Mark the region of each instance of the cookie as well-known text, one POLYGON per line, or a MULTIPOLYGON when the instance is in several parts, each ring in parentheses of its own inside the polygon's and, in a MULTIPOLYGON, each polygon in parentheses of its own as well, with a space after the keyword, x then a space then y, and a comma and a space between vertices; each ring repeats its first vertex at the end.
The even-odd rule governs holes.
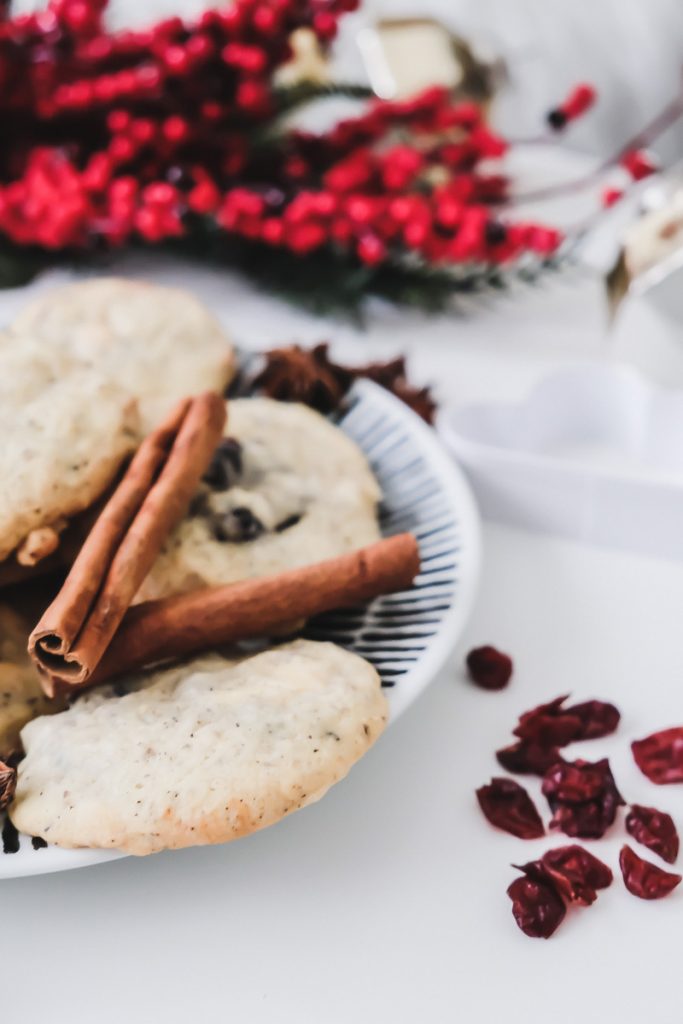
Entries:
POLYGON ((16 796, 9 814, 18 830, 64 847, 112 848, 139 855, 171 848, 223 842, 249 834, 320 798, 361 757, 384 729, 388 708, 375 669, 358 656, 331 644, 299 640, 261 653, 234 660, 211 654, 186 664, 123 680, 127 695, 117 696, 111 686, 87 693, 62 714, 33 720, 21 733, 27 757, 20 763, 16 796))
POLYGON ((207 390, 223 391, 235 373, 235 353, 220 324, 199 301, 187 292, 144 282, 113 278, 94 278, 43 294, 27 306, 14 320, 8 334, 35 339, 54 357, 64 356, 70 363, 92 366, 137 400, 142 432, 149 433, 180 398, 207 390))
POLYGON ((182 396, 207 390, 222 391, 233 374, 233 350, 217 322, 192 296, 177 290, 117 279, 93 279, 45 294, 30 304, 0 336, 0 427, 3 439, 0 468, 4 498, 0 511, 0 562, 16 549, 19 563, 32 566, 56 550, 61 532, 72 517, 89 506, 107 489, 124 459, 182 396))
POLYGON ((45 715, 64 706, 47 698, 42 691, 38 674, 26 651, 27 638, 29 629, 26 622, 6 605, 0 605, 0 759, 19 748, 19 734, 24 725, 37 715, 45 715))
POLYGON ((19 561, 28 565, 54 550, 60 533, 70 518, 93 503, 110 484, 123 460, 138 445, 139 423, 134 404, 121 388, 94 370, 80 367, 62 374, 58 363, 52 373, 46 371, 44 353, 27 342, 20 361, 14 353, 0 352, 0 431, 3 441, 0 451, 0 478, 3 482, 3 499, 0 505, 0 561, 17 548, 19 561))
POLYGON ((264 575, 330 558, 378 540, 377 506, 380 490, 361 450, 339 428, 308 407, 259 397, 233 400, 228 404, 227 438, 220 447, 189 514, 169 538, 139 593, 138 600, 157 598, 203 586, 221 584, 264 575))

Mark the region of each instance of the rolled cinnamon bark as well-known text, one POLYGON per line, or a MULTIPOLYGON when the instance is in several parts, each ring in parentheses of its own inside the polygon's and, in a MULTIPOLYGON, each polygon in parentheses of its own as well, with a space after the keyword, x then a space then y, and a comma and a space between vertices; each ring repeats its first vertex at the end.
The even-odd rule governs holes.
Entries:
POLYGON ((153 563, 168 533, 181 520, 221 438, 226 416, 225 403, 217 394, 211 392, 181 402, 166 421, 144 440, 85 541, 59 593, 29 637, 28 651, 48 680, 51 673, 76 682, 85 682, 91 675, 153 563))
POLYGON ((286 624, 331 610, 364 603, 380 595, 409 588, 421 568, 418 547, 414 535, 405 533, 378 542, 343 556, 269 576, 216 587, 204 588, 186 594, 140 604, 130 609, 95 671, 85 680, 52 677, 49 684, 61 692, 71 692, 143 666, 180 657, 253 637, 270 635, 286 624))
POLYGON ((16 787, 16 781, 17 773, 15 768, 0 761, 0 812, 10 803, 13 798, 16 787))

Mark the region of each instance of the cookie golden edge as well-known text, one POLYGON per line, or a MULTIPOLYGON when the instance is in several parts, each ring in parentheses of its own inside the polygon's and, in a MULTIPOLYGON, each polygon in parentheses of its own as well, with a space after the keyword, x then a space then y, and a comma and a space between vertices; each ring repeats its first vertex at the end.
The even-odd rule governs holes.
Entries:
MULTIPOLYGON (((332 644, 300 640, 239 660, 243 663, 268 656, 272 661, 295 654, 321 656, 313 709, 325 711, 327 657, 334 671, 342 659, 345 671, 353 674, 357 694, 349 693, 348 706, 343 707, 336 720, 337 736, 329 745, 328 755, 315 767, 298 772, 291 767, 300 762, 308 736, 300 733, 288 765, 284 765, 284 783, 262 785, 257 772, 257 781, 240 790, 238 785, 231 793, 230 779, 225 779, 219 807, 179 815, 171 800, 142 828, 135 825, 135 781, 130 782, 130 803, 119 804, 120 793, 110 801, 87 794, 82 800, 67 777, 31 776, 33 747, 49 749, 49 726, 72 713, 72 708, 51 719, 36 719, 21 734, 27 754, 20 766, 16 797, 9 812, 14 825, 22 833, 38 836, 59 847, 105 849, 141 856, 165 850, 229 842, 268 827, 294 812, 319 800, 333 785, 341 780, 382 734, 388 720, 388 704, 375 668, 363 659, 332 644), (65 804, 73 800, 67 820, 50 812, 51 799, 57 804, 63 791, 65 804), (359 673, 365 676, 358 690, 359 673), (55 786, 50 796, 49 785, 55 786)), ((206 655, 182 666, 182 681, 206 661, 206 655)), ((151 675, 152 687, 143 691, 149 695, 159 677, 163 689, 165 672, 179 671, 177 666, 151 675)), ((127 697, 105 696, 102 701, 94 690, 95 713, 105 700, 125 701, 127 697)), ((59 757, 59 743, 49 756, 59 757)), ((225 659, 226 669, 235 663, 225 659)), ((156 781, 165 784, 162 776, 156 781)))

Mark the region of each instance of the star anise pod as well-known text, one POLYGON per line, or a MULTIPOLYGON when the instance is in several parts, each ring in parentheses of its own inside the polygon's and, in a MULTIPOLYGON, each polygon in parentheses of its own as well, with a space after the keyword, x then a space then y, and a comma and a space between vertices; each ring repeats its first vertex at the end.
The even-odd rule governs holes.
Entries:
POLYGON ((282 401, 292 401, 304 403, 324 413, 332 412, 337 406, 351 382, 341 384, 336 371, 328 363, 326 351, 327 346, 318 346, 312 350, 306 350, 295 345, 285 348, 272 349, 265 354, 266 364, 252 382, 253 387, 270 397, 282 401))
POLYGON ((266 352, 266 365, 253 381, 253 386, 271 397, 281 400, 303 402, 322 412, 332 412, 357 378, 368 378, 388 390, 411 408, 427 422, 432 423, 436 405, 427 387, 415 388, 407 381, 405 359, 401 356, 384 363, 371 363, 364 366, 351 367, 332 362, 328 355, 329 347, 327 343, 321 343, 309 350, 303 350, 298 345, 266 352))

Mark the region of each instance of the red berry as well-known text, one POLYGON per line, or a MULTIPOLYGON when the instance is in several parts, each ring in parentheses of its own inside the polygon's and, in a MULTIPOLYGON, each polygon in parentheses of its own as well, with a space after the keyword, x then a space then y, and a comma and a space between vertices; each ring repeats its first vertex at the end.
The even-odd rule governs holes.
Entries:
POLYGON ((265 114, 268 110, 270 103, 270 94, 268 88, 259 81, 245 80, 238 86, 235 97, 237 106, 246 111, 256 114, 265 114))
POLYGON ((311 251, 320 247, 326 240, 326 234, 323 228, 319 224, 313 223, 307 224, 296 224, 287 229, 285 236, 286 243, 291 250, 298 254, 306 254, 311 251))
POLYGON ((313 30, 320 40, 324 42, 332 40, 337 35, 337 22, 335 16, 326 11, 319 11, 313 18, 312 26, 313 30))
POLYGON ((641 180, 657 171, 657 165, 648 153, 643 150, 634 150, 626 153, 622 156, 620 162, 622 167, 624 167, 635 181, 641 180))
POLYGON ((109 144, 108 150, 113 160, 117 163, 125 163, 131 160, 135 154, 135 146, 131 140, 123 136, 115 136, 109 144))
POLYGON ((183 118, 176 115, 172 115, 163 122, 162 131, 165 138, 174 143, 181 143, 187 140, 190 134, 190 128, 188 122, 183 118))
POLYGON ((155 92, 161 84, 162 78, 160 70, 155 65, 142 65, 135 70, 135 76, 139 87, 148 93, 155 92))
POLYGON ((114 180, 111 184, 109 191, 110 198, 114 202, 119 202, 128 203, 134 201, 137 195, 139 186, 137 180, 131 176, 123 176, 114 180))
POLYGON ((188 205, 190 209, 198 213, 207 214, 215 211, 219 205, 220 197, 220 193, 217 187, 213 182, 207 180, 199 183, 189 192, 187 199, 188 205))
POLYGON ((372 199, 362 196, 351 196, 346 203, 346 210, 348 215, 351 220, 359 224, 367 225, 373 220, 375 212, 375 205, 372 199))
POLYGON ((360 240, 357 247, 357 253, 361 261, 368 265, 375 265, 384 261, 386 257, 387 253, 386 247, 382 241, 374 235, 364 235, 360 240))
POLYGON ((229 65, 250 74, 260 74, 265 70, 267 63, 267 57, 265 51, 255 46, 248 46, 236 43, 228 43, 221 52, 221 56, 224 62, 229 65))
POLYGON ((275 33, 279 26, 279 18, 275 9, 264 4, 260 4, 255 10, 252 17, 252 26, 261 34, 270 37, 275 33))
POLYGON ((345 244, 350 241, 354 234, 354 229, 348 220, 341 218, 337 218, 332 224, 330 230, 330 234, 333 240, 341 244, 345 244))
POLYGON ((190 64, 190 59, 186 50, 183 46, 175 45, 167 47, 163 54, 163 61, 169 71, 175 74, 182 74, 188 71, 190 64))
POLYGON ((415 221, 405 225, 403 232, 403 236, 407 245, 411 248, 419 249, 426 241, 430 233, 430 228, 428 224, 420 221, 415 221))
POLYGON ((261 237, 268 243, 274 245, 280 245, 284 236, 284 226, 282 221, 278 218, 267 218, 263 223, 261 227, 261 237))
POLYGON ((177 201, 178 195, 177 190, 171 185, 165 182, 154 182, 143 189, 143 200, 151 206, 169 206, 173 204, 177 201))
POLYGON ((215 101, 206 101, 201 106, 201 114, 206 120, 213 121, 219 120, 223 114, 223 109, 219 103, 215 101))
POLYGON ((162 217, 160 211, 144 207, 136 212, 134 221, 136 229, 143 238, 151 242, 155 242, 160 241, 163 236, 162 217))
POLYGON ((82 175, 82 183, 88 190, 97 191, 102 191, 108 186, 113 170, 113 165, 110 156, 105 153, 99 153, 92 156, 85 169, 82 175))
POLYGON ((561 108, 567 120, 573 120, 580 116, 594 105, 597 95, 595 88, 591 85, 586 83, 579 83, 571 92, 561 106, 561 108))
POLYGON ((142 145, 146 145, 152 141, 156 133, 156 125, 151 119, 145 118, 137 118, 132 123, 130 127, 130 132, 135 141, 142 145))
POLYGON ((610 207, 617 203, 623 196, 623 191, 624 190, 612 187, 608 187, 603 190, 602 197, 602 205, 606 208, 610 207))

